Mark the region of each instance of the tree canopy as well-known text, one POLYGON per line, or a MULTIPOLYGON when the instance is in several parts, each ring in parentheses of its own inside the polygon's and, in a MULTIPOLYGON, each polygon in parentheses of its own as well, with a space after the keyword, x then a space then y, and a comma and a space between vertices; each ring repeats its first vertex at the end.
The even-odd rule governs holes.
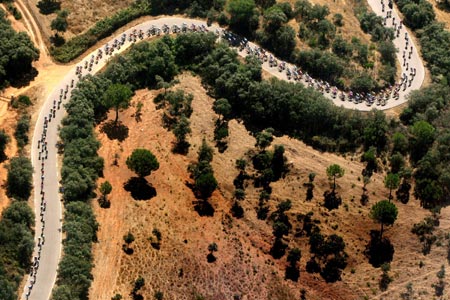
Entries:
POLYGON ((114 108, 116 112, 115 123, 117 123, 118 119, 118 112, 120 108, 126 108, 129 106, 129 102, 133 93, 129 87, 125 85, 121 84, 113 84, 109 86, 104 95, 104 105, 108 108, 114 108))
POLYGON ((376 222, 381 224, 380 236, 380 240, 382 238, 383 230, 384 225, 393 225, 397 218, 398 212, 397 207, 392 203, 387 200, 382 200, 373 205, 370 212, 370 217, 376 222))
POLYGON ((39 50, 35 48, 28 35, 24 32, 17 33, 12 28, 9 21, 6 19, 4 10, 0 10, 0 57, 3 59, 0 59, 0 88, 4 87, 11 82, 19 79, 27 73, 31 71, 32 67, 31 63, 39 58, 39 50))
POLYGON ((159 170, 159 163, 156 158, 150 150, 144 149, 135 149, 130 156, 126 159, 126 164, 130 170, 134 171, 139 177, 144 177, 150 175, 152 171, 159 170))

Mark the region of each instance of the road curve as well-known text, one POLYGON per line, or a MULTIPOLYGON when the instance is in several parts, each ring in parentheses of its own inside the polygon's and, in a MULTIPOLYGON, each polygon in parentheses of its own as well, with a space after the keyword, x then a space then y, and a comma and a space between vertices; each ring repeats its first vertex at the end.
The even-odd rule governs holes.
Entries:
MULTIPOLYGON (((45 101, 39 114, 33 135, 31 157, 34 170, 33 179, 34 183, 34 200, 36 213, 35 234, 35 248, 32 261, 39 260, 39 266, 34 268, 27 280, 21 299, 40 300, 46 300, 50 298, 52 289, 56 280, 58 263, 61 257, 62 241, 61 224, 62 216, 62 207, 58 190, 59 177, 56 144, 58 140, 58 127, 65 113, 63 105, 70 99, 72 79, 75 86, 78 81, 76 74, 76 66, 74 66, 45 101), (48 124, 44 139, 44 124, 55 104, 56 103, 55 115, 48 124), (67 90, 66 98, 61 99, 61 103, 57 109, 61 91, 67 90), (46 149, 42 148, 46 143, 46 149)), ((161 28, 165 24, 169 26, 177 25, 181 27, 182 23, 193 24, 199 26, 206 25, 204 21, 190 19, 178 17, 168 17, 144 22, 129 29, 110 39, 109 46, 124 33, 128 36, 134 30, 146 32, 152 25, 161 28)), ((405 95, 411 90, 419 88, 423 82, 424 68, 414 43, 411 64, 418 71, 413 84, 404 91, 400 91, 400 96, 398 100, 390 99, 386 106, 379 108, 386 109, 398 105, 406 101, 405 95)), ((360 110, 371 110, 364 103, 356 104, 352 102, 333 99, 330 94, 324 94, 337 105, 360 110)), ((107 64, 110 56, 104 55, 93 67, 90 72, 83 68, 83 75, 96 73, 107 64)), ((271 68, 266 61, 261 67, 278 78, 287 80, 286 73, 278 72, 277 68, 271 68)), ((92 56, 96 56, 99 49, 103 49, 103 45, 87 55, 78 65, 83 66, 90 61, 92 56)), ((112 53, 116 54, 122 52, 134 44, 127 39, 126 43, 112 53)), ((376 0, 369 0, 369 3, 377 14, 379 4, 376 0)), ((207 28, 211 31, 223 30, 214 25, 207 28)), ((395 41, 396 47, 403 47, 401 38, 395 41)), ((245 56, 247 52, 241 51, 238 55, 245 56)), ((397 57, 401 59, 401 50, 397 57)), ((402 73, 407 72, 402 66, 402 73)), ((252 47, 258 47, 254 44, 250 43, 252 47)), ((395 17, 396 12, 392 12, 395 17)))

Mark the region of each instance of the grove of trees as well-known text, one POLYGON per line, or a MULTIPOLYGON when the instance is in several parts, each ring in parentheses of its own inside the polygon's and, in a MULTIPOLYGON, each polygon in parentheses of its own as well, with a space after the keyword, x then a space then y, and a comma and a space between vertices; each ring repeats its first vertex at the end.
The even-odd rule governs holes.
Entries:
POLYGON ((32 72, 32 62, 37 60, 39 57, 39 50, 35 48, 28 35, 24 32, 20 32, 18 33, 12 29, 10 22, 6 19, 5 12, 0 8, 0 57, 3 57, 0 61, 0 88, 3 88, 12 83, 16 83, 32 72))

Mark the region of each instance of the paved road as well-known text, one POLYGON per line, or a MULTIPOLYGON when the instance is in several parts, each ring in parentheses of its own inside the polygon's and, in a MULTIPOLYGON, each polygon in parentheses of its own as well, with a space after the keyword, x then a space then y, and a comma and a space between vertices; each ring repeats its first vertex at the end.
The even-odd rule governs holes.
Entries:
MULTIPOLYGON (((57 273, 57 267, 61 254, 62 235, 61 230, 62 209, 58 187, 59 178, 56 144, 58 140, 58 133, 57 128, 65 112, 63 105, 70 97, 72 79, 75 86, 78 79, 75 65, 50 95, 42 107, 35 128, 32 141, 32 151, 31 156, 34 169, 34 183, 35 189, 34 198, 36 214, 36 230, 34 260, 38 258, 39 266, 29 277, 21 299, 44 300, 49 299, 54 285, 57 273), (49 118, 50 111, 54 106, 54 102, 58 103, 61 89, 67 92, 66 99, 62 99, 60 109, 56 108, 55 117, 49 122, 44 140, 44 126, 45 118, 49 118), (45 142, 47 143, 46 149, 42 149, 45 142)), ((128 36, 134 29, 146 31, 153 25, 160 28, 165 24, 169 26, 186 24, 207 25, 202 21, 182 18, 170 17, 144 22, 124 32, 128 36)), ((390 100, 386 106, 380 108, 386 109, 405 102, 404 96, 412 89, 419 88, 423 80, 424 69, 414 45, 411 66, 417 69, 417 75, 412 85, 405 92, 401 92, 399 101, 390 100)), ((349 108, 364 110, 371 109, 363 104, 355 104, 349 101, 333 100, 337 105, 342 105, 349 108)), ((100 70, 108 61, 109 56, 103 55, 89 73, 94 74, 100 70)), ((275 68, 271 68, 267 63, 263 63, 263 69, 282 79, 287 79, 285 73, 281 73, 275 68)), ((99 49, 105 49, 103 46, 88 54, 77 66, 83 66, 90 61, 92 56, 96 56, 99 49)), ((120 50, 115 50, 113 54, 122 52, 133 44, 127 40, 120 50)), ((376 13, 379 5, 378 0, 368 0, 376 13)), ((108 41, 110 46, 115 39, 120 39, 122 33, 108 41)), ((401 39, 395 41, 396 45, 403 48, 401 39)), ((212 25, 209 30, 215 31, 222 29, 212 25)), ((83 69, 83 75, 87 74, 89 70, 83 69)), ((240 56, 245 56, 246 52, 239 52, 240 56)), ((331 99, 331 95, 327 94, 325 95, 331 99)))

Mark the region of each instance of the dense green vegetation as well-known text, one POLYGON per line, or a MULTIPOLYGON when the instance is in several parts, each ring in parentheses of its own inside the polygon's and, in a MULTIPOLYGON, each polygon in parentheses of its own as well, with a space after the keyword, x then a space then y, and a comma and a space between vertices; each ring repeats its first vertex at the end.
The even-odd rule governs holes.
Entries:
POLYGON ((22 277, 26 274, 31 263, 31 257, 34 245, 34 241, 32 227, 34 224, 34 214, 26 201, 21 201, 13 200, 10 206, 4 210, 0 219, 0 298, 3 300, 17 300, 17 291, 21 282, 22 277))
POLYGON ((0 9, 0 57, 3 57, 0 61, 0 88, 3 88, 9 84, 17 82, 24 78, 31 71, 32 67, 31 63, 39 58, 39 51, 34 46, 27 34, 24 32, 17 33, 12 28, 9 21, 6 19, 4 10, 0 9))
POLYGON ((6 158, 5 150, 7 145, 10 141, 10 137, 9 136, 5 131, 6 130, 2 129, 0 131, 0 162, 3 162, 6 158))
POLYGON ((64 189, 63 198, 66 204, 63 230, 67 236, 63 242, 64 248, 64 254, 60 262, 56 288, 53 292, 53 299, 57 300, 68 299, 87 299, 89 289, 92 279, 92 262, 91 245, 96 239, 97 224, 91 207, 88 202, 92 198, 97 178, 102 172, 104 160, 97 155, 99 144, 93 132, 95 117, 94 107, 101 107, 101 101, 103 93, 111 83, 106 80, 98 79, 94 77, 86 77, 72 93, 71 99, 66 106, 68 114, 63 120, 60 135, 64 145, 64 156, 62 170, 62 182, 64 189))
MULTIPOLYGON (((79 56, 98 41, 112 34, 116 30, 133 20, 141 16, 148 14, 150 8, 143 2, 137 2, 129 7, 118 12, 111 17, 106 18, 98 22, 86 32, 71 39, 59 47, 54 47, 50 50, 52 55, 58 62, 68 62, 79 56)), ((59 22, 54 25, 59 25, 63 22, 59 22)), ((60 25, 57 27, 61 29, 60 25)))
POLYGON ((19 157, 15 157, 10 160, 8 165, 6 166, 8 171, 7 178, 7 186, 6 184, 7 195, 11 198, 19 200, 26 200, 30 197, 32 188, 32 175, 33 171, 30 159, 20 156, 19 157))

